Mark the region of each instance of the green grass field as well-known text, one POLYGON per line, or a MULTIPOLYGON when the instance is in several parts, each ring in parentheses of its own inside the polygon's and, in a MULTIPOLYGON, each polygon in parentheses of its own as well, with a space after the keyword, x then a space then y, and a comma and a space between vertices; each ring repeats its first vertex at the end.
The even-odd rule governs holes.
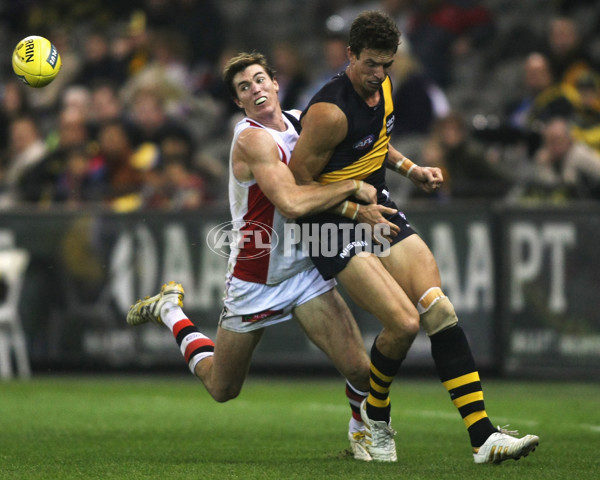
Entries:
POLYGON ((46 377, 0 383, 0 479, 259 479, 263 480, 310 479, 487 479, 597 479, 600 475, 600 384, 484 381, 487 409, 493 422, 540 436, 540 446, 530 457, 497 465, 474 465, 464 425, 437 379, 396 381, 392 393, 394 426, 397 430, 398 464, 361 463, 347 456, 346 430, 349 413, 341 379, 293 380, 250 378, 239 398, 223 405, 212 401, 199 382, 191 377, 46 377))

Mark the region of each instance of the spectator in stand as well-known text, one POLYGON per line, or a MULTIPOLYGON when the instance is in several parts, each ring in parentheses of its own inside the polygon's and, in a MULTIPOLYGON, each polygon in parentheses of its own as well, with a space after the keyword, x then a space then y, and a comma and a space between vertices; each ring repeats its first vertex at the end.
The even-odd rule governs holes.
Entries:
POLYGON ((414 0, 362 0, 364 1, 343 2, 348 3, 327 18, 326 25, 330 32, 343 35, 347 38, 350 28, 352 22, 357 15, 363 11, 374 10, 378 10, 386 13, 393 18, 402 33, 406 32, 412 15, 414 0))
POLYGON ((22 184, 27 175, 43 161, 47 153, 47 149, 41 133, 36 122, 31 115, 17 116, 10 121, 9 128, 9 146, 6 161, 0 164, 0 209, 6 209, 18 206, 23 199, 22 184))
POLYGON ((546 57, 537 51, 529 54, 523 63, 523 92, 516 98, 507 103, 506 112, 508 127, 517 131, 526 139, 531 154, 539 145, 539 134, 544 122, 555 116, 569 117, 573 115, 578 96, 574 88, 567 84, 556 83, 549 63, 546 57))
POLYGON ((46 205, 51 203, 54 197, 55 187, 58 179, 66 167, 68 153, 75 147, 85 149, 89 147, 90 138, 85 111, 77 107, 71 106, 61 111, 58 118, 56 131, 50 133, 46 138, 49 151, 41 161, 24 176, 21 183, 22 197, 24 201, 46 205))
POLYGON ((144 185, 144 171, 154 166, 157 159, 152 144, 145 144, 137 149, 134 146, 129 132, 124 123, 117 120, 104 124, 101 128, 98 135, 98 154, 91 159, 89 175, 92 180, 90 187, 92 200, 102 203, 117 212, 125 212, 137 210, 142 207, 142 197, 141 193, 144 185))
POLYGON ((119 67, 119 71, 123 72, 127 79, 135 75, 143 69, 148 62, 151 55, 150 37, 150 33, 147 28, 146 14, 140 10, 135 10, 131 13, 129 22, 116 31, 111 40, 110 45, 111 56, 119 67))
POLYGON ((91 92, 89 88, 85 86, 76 84, 68 87, 63 90, 62 95, 61 110, 65 111, 68 110, 75 110, 79 112, 81 116, 87 120, 91 111, 91 92))
POLYGON ((319 69, 315 69, 320 73, 317 73, 312 81, 306 87, 299 104, 305 106, 308 102, 319 89, 336 75, 345 69, 348 63, 348 57, 347 48, 348 46, 346 34, 329 33, 323 40, 321 46, 323 55, 318 58, 324 60, 324 65, 319 69))
POLYGON ((135 136, 134 139, 136 145, 148 142, 152 143, 157 146, 160 145, 162 138, 168 133, 175 131, 179 131, 183 135, 192 136, 187 127, 178 119, 166 111, 166 102, 160 86, 154 87, 146 87, 138 89, 134 94, 128 106, 129 117, 128 119, 132 124, 135 136))
MULTIPOLYGON (((482 144, 476 141, 471 135, 466 122, 457 112, 451 112, 446 116, 437 120, 434 124, 430 140, 439 146, 441 156, 434 161, 430 159, 429 163, 442 169, 447 190, 439 194, 443 196, 449 196, 453 199, 487 198, 492 199, 502 198, 507 192, 512 183, 512 179, 494 161, 482 144)), ((434 149, 436 145, 428 145, 428 149, 434 149)), ((436 151, 428 152, 428 159, 436 151)))
POLYGON ((301 110, 304 106, 300 102, 301 94, 308 84, 308 78, 306 74, 306 68, 301 54, 295 46, 288 42, 279 42, 274 46, 272 55, 274 68, 279 88, 279 96, 281 105, 284 110, 297 109, 301 110))
POLYGON ((535 167, 532 175, 521 186, 522 198, 544 199, 558 201, 563 201, 575 199, 591 199, 600 200, 600 155, 587 145, 574 139, 571 132, 571 126, 566 119, 558 117, 547 122, 543 131, 543 143, 534 156, 535 167))
POLYGON ((394 107, 396 114, 393 134, 396 138, 408 134, 426 134, 430 132, 433 121, 448 114, 450 110, 449 102, 444 92, 426 76, 420 63, 411 53, 408 47, 401 44, 396 55, 390 74, 394 85, 393 96, 394 107))
POLYGON ((190 52, 183 36, 175 30, 162 30, 152 32, 150 38, 151 54, 145 66, 129 79, 122 89, 122 93, 125 98, 132 98, 138 91, 146 89, 154 89, 161 92, 163 106, 170 114, 179 115, 187 111, 192 103, 192 98, 190 92, 194 84, 189 64, 189 58, 190 52))
POLYGON ((590 72, 583 72, 576 81, 576 85, 579 95, 579 101, 576 112, 573 119, 574 123, 573 135, 576 140, 582 141, 591 147, 600 155, 600 80, 597 75, 590 72))
POLYGON ((125 113, 123 104, 119 96, 115 85, 109 82, 100 82, 92 86, 91 93, 91 105, 88 116, 88 120, 90 129, 94 138, 96 138, 99 128, 106 123, 116 120, 124 119, 125 113))
POLYGON ((494 35, 494 23, 492 13, 478 0, 429 0, 425 2, 414 2, 412 16, 406 32, 414 55, 421 61, 429 78, 443 89, 449 86, 452 82, 452 64, 455 58, 466 54, 473 48, 479 48, 494 35))
POLYGON ((593 57, 586 45, 578 26, 573 19, 566 17, 556 17, 550 23, 547 32, 546 42, 541 51, 545 54, 549 61, 553 75, 557 82, 564 82, 574 86, 577 79, 582 72, 598 71, 599 67, 598 63, 593 57))
MULTIPOLYGON (((201 97, 208 97, 218 112, 213 121, 213 128, 217 135, 221 132, 227 132, 223 134, 228 136, 231 129, 230 121, 236 124, 237 120, 231 120, 236 118, 240 115, 239 109, 231 100, 230 94, 226 86, 222 80, 221 73, 225 65, 230 59, 239 53, 233 46, 227 46, 222 53, 215 67, 205 69, 200 75, 195 75, 196 85, 193 91, 195 98, 201 97)), ((222 158, 227 158, 229 146, 229 141, 224 141, 226 151, 222 158)))
POLYGON ((65 168, 58 174, 53 193, 52 203, 55 205, 63 205, 69 209, 75 209, 90 205, 91 200, 90 195, 93 185, 93 172, 91 169, 91 161, 89 153, 85 148, 79 147, 73 147, 65 152, 65 168))
POLYGON ((227 42, 228 32, 221 10, 215 0, 144 0, 144 10, 147 20, 148 28, 152 30, 171 29, 175 28, 184 38, 186 43, 189 47, 191 65, 204 69, 213 67, 217 64, 227 42))
POLYGON ((125 81, 127 74, 122 64, 114 58, 111 52, 111 43, 106 32, 98 29, 95 29, 88 32, 85 36, 83 42, 83 52, 81 66, 79 73, 74 79, 74 83, 90 87, 99 81, 113 81, 119 83, 125 81))
POLYGON ((0 161, 1 163, 9 143, 9 128, 10 122, 18 116, 27 114, 31 112, 30 102, 25 90, 20 81, 15 78, 0 84, 0 161))
POLYGON ((146 185, 144 189, 144 207, 175 211, 196 209, 202 206, 206 201, 205 188, 205 182, 201 175, 193 168, 194 146, 191 139, 176 132, 173 132, 162 139, 159 152, 159 163, 157 167, 148 171, 146 175, 146 185))

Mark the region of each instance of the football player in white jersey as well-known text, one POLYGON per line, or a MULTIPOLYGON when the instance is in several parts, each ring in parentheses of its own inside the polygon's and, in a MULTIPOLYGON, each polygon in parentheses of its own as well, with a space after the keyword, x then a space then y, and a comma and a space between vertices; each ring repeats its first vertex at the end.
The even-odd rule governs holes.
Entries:
POLYGON ((304 258, 298 250, 273 249, 258 255, 253 225, 269 225, 278 236, 285 235, 285 226, 288 220, 330 209, 343 203, 350 196, 369 207, 374 218, 383 218, 382 214, 396 213, 393 209, 376 205, 376 189, 360 181, 346 180, 326 185, 314 184, 299 186, 287 166, 298 135, 294 123, 300 112, 282 112, 278 97, 278 83, 264 56, 258 53, 240 53, 226 64, 223 77, 237 105, 244 110, 246 117, 236 125, 231 149, 229 192, 233 227, 245 240, 240 248, 232 248, 227 275, 224 307, 214 342, 200 332, 183 311, 184 290, 181 284, 171 282, 163 286, 157 295, 139 301, 132 306, 127 316, 127 322, 132 325, 150 322, 161 323, 170 328, 191 371, 200 379, 211 396, 218 402, 225 402, 236 397, 240 392, 248 371, 253 353, 263 334, 265 326, 295 318, 312 342, 328 356, 346 380, 346 391, 352 411, 348 434, 354 458, 367 461, 372 460, 364 444, 364 429, 358 408, 369 390, 369 361, 360 332, 349 309, 335 288, 335 280, 324 280, 308 258, 304 258))

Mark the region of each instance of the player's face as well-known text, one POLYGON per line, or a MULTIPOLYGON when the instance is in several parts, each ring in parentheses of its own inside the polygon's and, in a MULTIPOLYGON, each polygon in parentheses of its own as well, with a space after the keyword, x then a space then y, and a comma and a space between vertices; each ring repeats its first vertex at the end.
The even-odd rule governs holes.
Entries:
POLYGON ((394 61, 395 53, 384 51, 368 49, 363 49, 358 57, 354 53, 350 53, 350 68, 353 73, 355 87, 359 87, 363 94, 370 95, 378 91, 381 85, 387 76, 394 61))
POLYGON ((262 66, 258 65, 251 65, 244 70, 236 74, 233 79, 237 94, 237 103, 240 108, 243 108, 248 116, 253 116, 267 111, 271 111, 279 105, 278 94, 279 88, 277 82, 271 79, 262 66))

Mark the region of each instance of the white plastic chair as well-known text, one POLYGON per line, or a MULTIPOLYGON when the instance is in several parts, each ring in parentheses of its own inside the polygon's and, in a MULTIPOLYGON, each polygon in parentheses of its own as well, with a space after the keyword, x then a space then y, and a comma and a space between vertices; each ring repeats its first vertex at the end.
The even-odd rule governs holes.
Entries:
POLYGON ((14 353, 16 371, 21 378, 27 378, 31 377, 31 371, 25 335, 22 327, 19 309, 19 305, 25 273, 29 264, 30 255, 27 251, 20 249, 0 250, 0 279, 6 284, 6 292, 0 300, 0 378, 7 379, 14 377, 11 358, 11 353, 14 353))

